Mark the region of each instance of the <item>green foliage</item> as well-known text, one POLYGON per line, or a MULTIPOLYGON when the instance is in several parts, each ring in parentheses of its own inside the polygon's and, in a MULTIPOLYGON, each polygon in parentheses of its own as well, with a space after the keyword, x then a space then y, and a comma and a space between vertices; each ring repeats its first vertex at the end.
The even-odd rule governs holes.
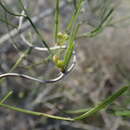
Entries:
MULTIPOLYGON (((78 19, 81 14, 81 10, 84 2, 84 0, 78 0, 78 4, 74 3, 76 8, 73 13, 71 19, 68 24, 65 31, 61 30, 60 29, 60 0, 56 0, 55 14, 55 18, 54 37, 54 42, 59 48, 56 53, 52 51, 47 42, 46 42, 38 29, 31 19, 27 11, 22 2, 22 0, 19 0, 22 9, 25 13, 25 15, 19 14, 14 13, 6 8, 4 4, 0 1, 0 5, 6 13, 16 17, 23 17, 28 20, 38 37, 42 42, 45 47, 48 50, 50 58, 54 63, 56 67, 60 69, 63 75, 66 74, 70 64, 71 64, 73 55, 75 55, 75 47, 76 41, 74 41, 78 38, 85 37, 93 37, 97 35, 109 24, 111 17, 112 14, 114 10, 113 8, 109 9, 103 18, 99 25, 93 29, 93 30, 88 33, 86 33, 78 35, 78 31, 82 22, 81 20, 79 23, 78 19), (61 49, 64 44, 65 46, 63 50, 63 56, 61 56, 62 49, 61 49), (65 33, 60 33, 63 32, 65 33)), ((8 105, 4 103, 7 99, 12 93, 12 91, 7 94, 0 102, 0 106, 6 108, 16 111, 20 112, 37 116, 42 116, 55 119, 71 121, 81 120, 90 116, 96 113, 105 108, 112 103, 120 96, 125 92, 127 91, 128 87, 123 87, 114 93, 103 101, 91 108, 87 109, 83 109, 77 110, 67 111, 67 113, 72 114, 83 113, 79 116, 74 118, 68 117, 63 117, 46 114, 47 113, 36 112, 8 105)), ((30 48, 25 51, 18 59, 14 65, 10 70, 10 72, 11 72, 20 65, 20 64, 25 57, 28 56, 33 48, 30 47, 30 48)), ((116 115, 126 116, 130 116, 130 111, 118 111, 117 110, 116 115)), ((3 23, 4 22, 9 25, 13 26, 15 26, 3 19, 0 19, 3 23)), ((19 77, 23 77, 20 74, 19 77)))
MULTIPOLYGON (((31 111, 24 109, 16 107, 10 105, 4 104, 5 100, 7 100, 7 99, 12 93, 12 91, 10 92, 4 97, 3 98, 0 102, 0 106, 6 108, 20 112, 33 115, 38 116, 43 116, 55 119, 62 120, 72 121, 81 120, 88 117, 105 108, 109 105, 114 101, 125 92, 127 91, 128 87, 123 87, 120 89, 112 95, 110 96, 106 99, 94 107, 88 110, 87 108, 86 112, 79 116, 74 118, 66 117, 55 116, 43 113, 31 111)), ((79 109, 78 111, 80 111, 79 109)))

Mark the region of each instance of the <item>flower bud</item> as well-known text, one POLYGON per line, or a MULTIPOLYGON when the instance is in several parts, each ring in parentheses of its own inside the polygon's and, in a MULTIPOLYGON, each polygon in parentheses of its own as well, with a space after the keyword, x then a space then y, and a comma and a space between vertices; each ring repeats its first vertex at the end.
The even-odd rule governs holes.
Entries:
POLYGON ((54 63, 57 63, 58 59, 59 61, 59 56, 55 55, 54 55, 52 59, 54 63))
POLYGON ((57 36, 59 39, 63 39, 63 33, 62 32, 58 32, 57 36))
POLYGON ((63 36, 64 40, 68 40, 69 38, 68 34, 65 33, 63 36))
POLYGON ((58 60, 56 64, 57 67, 63 69, 64 67, 64 61, 62 60, 58 60))

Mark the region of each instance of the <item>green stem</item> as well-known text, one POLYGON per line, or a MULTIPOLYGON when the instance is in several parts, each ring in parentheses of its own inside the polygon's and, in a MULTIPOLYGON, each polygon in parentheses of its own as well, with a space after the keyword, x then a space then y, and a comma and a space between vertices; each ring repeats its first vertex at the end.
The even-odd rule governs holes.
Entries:
POLYGON ((74 118, 76 120, 80 120, 85 118, 93 114, 94 114, 102 109, 103 109, 109 105, 116 99, 125 92, 128 88, 127 86, 125 87, 124 87, 120 89, 115 93, 113 95, 109 97, 99 104, 91 109, 87 112, 83 114, 78 117, 74 118))
POLYGON ((128 88, 129 87, 124 87, 120 89, 111 96, 109 97, 98 105, 89 110, 88 109, 86 110, 87 112, 75 118, 63 117, 51 115, 45 113, 37 112, 32 111, 16 107, 5 104, 2 103, 13 93, 11 92, 9 92, 0 102, 0 106, 6 108, 16 111, 24 113, 33 115, 38 116, 44 116, 50 118, 61 120, 72 121, 79 120, 89 117, 87 116, 92 116, 90 115, 94 114, 102 109, 103 109, 109 105, 116 99, 125 92, 128 88))
POLYGON ((44 45, 48 50, 51 54, 51 51, 48 45, 45 40, 44 40, 42 35, 40 33, 35 25, 32 21, 30 17, 29 17, 27 12, 26 9, 25 9, 23 4, 21 0, 19 0, 21 4, 24 11, 25 11, 26 15, 17 14, 13 13, 6 8, 2 3, 3 2, 0 2, 0 6, 8 13, 11 15, 16 16, 22 17, 21 16, 26 18, 30 23, 38 36, 41 40, 44 45))
POLYGON ((0 102, 0 104, 4 103, 6 99, 7 101, 7 97, 8 98, 12 95, 13 91, 10 91, 0 102))
POLYGON ((40 38, 43 44, 48 50, 51 54, 51 51, 48 45, 44 39, 43 38, 43 37, 35 25, 32 21, 28 14, 28 13, 23 4, 22 0, 19 0, 22 7, 25 12, 26 16, 26 17, 30 23, 37 34, 39 38, 40 38))
POLYGON ((78 24, 76 28, 74 29, 76 30, 73 30, 69 40, 69 43, 67 44, 69 44, 64 57, 64 72, 66 70, 69 64, 74 50, 75 46, 74 40, 78 31, 80 24, 78 24))
POLYGON ((25 15, 17 14, 13 13, 6 8, 4 4, 0 1, 0 6, 9 14, 15 16, 22 17, 20 16, 27 17, 25 15))
POLYGON ((15 28, 17 28, 17 26, 12 24, 13 23, 8 22, 7 20, 3 19, 0 18, 0 21, 3 23, 5 23, 15 28))
POLYGON ((111 9, 110 10, 101 22, 99 26, 94 29, 90 32, 84 33, 79 36, 76 37, 76 39, 84 37, 93 37, 97 35, 101 32, 102 32, 104 28, 108 25, 110 24, 108 24, 109 20, 109 19, 112 14, 114 10, 113 8, 111 9))
POLYGON ((71 19, 67 27, 66 32, 68 32, 72 31, 72 30, 74 27, 76 23, 78 17, 80 13, 81 8, 82 6, 83 0, 79 0, 79 2, 77 4, 77 8, 74 12, 74 14, 73 14, 71 19))
POLYGON ((11 96, 13 92, 14 91, 10 91, 0 102, 0 105, 6 101, 4 100, 7 100, 9 96, 11 96))
POLYGON ((27 49, 23 54, 20 55, 20 56, 17 60, 16 62, 12 67, 9 72, 11 72, 16 68, 18 67, 16 66, 20 66, 19 65, 28 54, 30 54, 30 53, 32 50, 32 48, 27 49))
POLYGON ((60 0, 56 0, 56 4, 55 17, 55 26, 54 30, 55 28, 54 35, 56 44, 57 42, 57 35, 59 31, 59 24, 60 14, 60 10, 59 6, 60 0))
POLYGON ((75 45, 74 41, 76 37, 76 35, 80 26, 80 25, 79 23, 76 27, 76 22, 78 18, 78 17, 80 14, 81 9, 83 1, 84 0, 80 0, 78 3, 78 9, 76 11, 75 15, 73 16, 71 22, 70 20, 70 25, 68 27, 71 31, 70 37, 68 43, 69 44, 64 57, 64 70, 65 72, 67 68, 71 59, 74 49, 75 45))
POLYGON ((77 114, 84 113, 90 110, 92 108, 86 108, 82 109, 75 110, 71 110, 63 111, 68 114, 77 114))
POLYGON ((1 107, 2 105, 2 107, 10 109, 16 111, 24 113, 33 115, 38 116, 44 116, 50 118, 61 120, 73 121, 73 119, 71 118, 63 117, 50 115, 48 114, 37 112, 32 111, 20 108, 11 106, 6 104, 2 104, 4 103, 0 104, 1 107))
POLYGON ((130 117, 130 110, 124 110, 122 111, 116 111, 115 114, 117 116, 123 116, 130 117))

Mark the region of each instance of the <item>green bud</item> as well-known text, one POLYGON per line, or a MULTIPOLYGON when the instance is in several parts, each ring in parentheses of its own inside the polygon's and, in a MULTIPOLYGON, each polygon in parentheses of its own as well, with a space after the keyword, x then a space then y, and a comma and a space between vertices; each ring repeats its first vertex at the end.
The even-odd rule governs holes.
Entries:
POLYGON ((65 33, 63 36, 64 40, 68 40, 69 38, 68 34, 65 33))
POLYGON ((54 55, 52 59, 54 63, 57 63, 58 59, 59 61, 59 56, 55 55, 54 55))
POLYGON ((64 67, 64 61, 62 60, 58 60, 56 64, 57 67, 63 69, 64 67))
POLYGON ((63 39, 63 35, 64 36, 62 32, 58 32, 57 36, 59 39, 63 39))

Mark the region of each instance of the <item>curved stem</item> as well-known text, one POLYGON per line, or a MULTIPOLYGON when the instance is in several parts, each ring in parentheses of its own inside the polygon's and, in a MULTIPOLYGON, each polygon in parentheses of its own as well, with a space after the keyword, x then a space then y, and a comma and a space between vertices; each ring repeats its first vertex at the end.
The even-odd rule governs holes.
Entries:
POLYGON ((60 72, 60 75, 57 77, 53 79, 47 80, 41 80, 34 77, 22 74, 16 73, 8 73, 2 74, 0 75, 0 79, 8 77, 17 77, 24 78, 30 80, 36 81, 42 83, 53 83, 58 81, 65 77, 66 75, 72 71, 75 66, 76 62, 76 57, 75 52, 73 58, 73 63, 71 65, 67 70, 65 73, 60 72))

